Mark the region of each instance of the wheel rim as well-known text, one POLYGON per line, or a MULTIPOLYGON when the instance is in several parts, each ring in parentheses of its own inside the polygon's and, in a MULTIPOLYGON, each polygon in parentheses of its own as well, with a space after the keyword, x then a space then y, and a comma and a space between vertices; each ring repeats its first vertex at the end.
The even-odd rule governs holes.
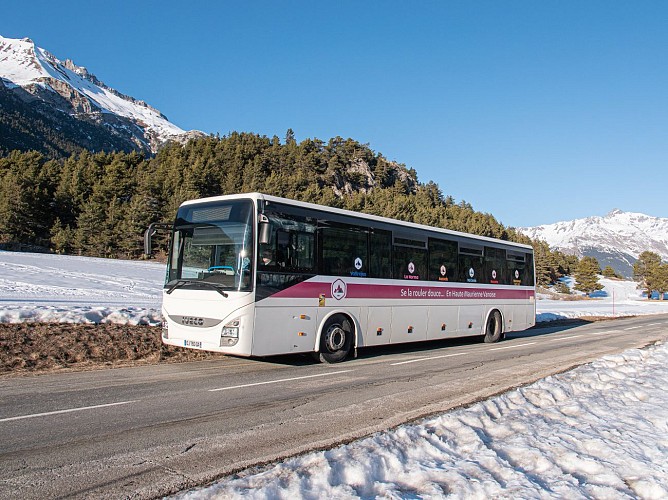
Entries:
POLYGON ((327 331, 325 337, 325 344, 327 348, 330 352, 334 352, 342 349, 345 344, 346 340, 346 332, 342 329, 340 325, 332 325, 327 331))

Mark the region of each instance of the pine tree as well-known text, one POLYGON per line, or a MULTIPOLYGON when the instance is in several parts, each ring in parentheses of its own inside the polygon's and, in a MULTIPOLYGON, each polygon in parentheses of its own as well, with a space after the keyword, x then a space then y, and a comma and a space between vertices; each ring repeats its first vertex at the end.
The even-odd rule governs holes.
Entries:
POLYGON ((607 278, 621 278, 621 276, 609 265, 602 270, 602 275, 607 278))
POLYGON ((584 293, 588 296, 593 292, 602 289, 603 287, 598 280, 598 275, 601 272, 599 262, 593 257, 585 256, 580 260, 575 275, 576 282, 575 289, 584 293))
POLYGON ((537 285, 546 287, 554 282, 554 273, 551 264, 552 256, 548 245, 546 242, 539 240, 533 241, 536 276, 537 285))
POLYGON ((646 291, 648 299, 651 299, 652 292, 657 289, 657 284, 660 284, 660 273, 661 259, 659 255, 650 251, 642 252, 633 266, 634 275, 634 280, 639 283, 638 287, 643 289, 646 291))
POLYGON ((656 289, 659 295, 659 300, 665 300, 665 295, 668 291, 668 264, 662 263, 659 267, 656 274, 656 289))
POLYGON ((75 236, 74 231, 71 230, 70 226, 64 226, 59 217, 56 219, 50 233, 51 235, 51 242, 54 252, 61 254, 70 254, 74 248, 75 242, 75 236))
POLYGON ((31 209, 29 201, 29 195, 23 187, 17 174, 13 172, 7 172, 0 181, 0 243, 26 243, 34 241, 35 235, 32 226, 32 222, 31 209))

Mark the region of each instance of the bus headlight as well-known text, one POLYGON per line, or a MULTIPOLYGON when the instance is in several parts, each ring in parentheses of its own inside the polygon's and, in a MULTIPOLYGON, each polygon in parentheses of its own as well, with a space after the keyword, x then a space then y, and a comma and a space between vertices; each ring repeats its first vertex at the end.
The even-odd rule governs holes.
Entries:
POLYGON ((221 332, 220 347, 234 345, 238 342, 240 322, 240 318, 237 318, 224 325, 221 332))
POLYGON ((238 338, 240 321, 238 318, 230 322, 225 325, 222 330, 221 336, 226 337, 238 338))

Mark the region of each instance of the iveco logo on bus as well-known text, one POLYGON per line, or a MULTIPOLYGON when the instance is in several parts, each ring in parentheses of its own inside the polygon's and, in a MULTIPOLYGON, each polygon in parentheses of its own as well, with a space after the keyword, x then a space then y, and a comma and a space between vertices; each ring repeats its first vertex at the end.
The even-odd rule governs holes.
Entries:
POLYGON ((204 319, 202 318, 183 316, 181 319, 181 323, 184 325, 191 326, 204 326, 204 319))

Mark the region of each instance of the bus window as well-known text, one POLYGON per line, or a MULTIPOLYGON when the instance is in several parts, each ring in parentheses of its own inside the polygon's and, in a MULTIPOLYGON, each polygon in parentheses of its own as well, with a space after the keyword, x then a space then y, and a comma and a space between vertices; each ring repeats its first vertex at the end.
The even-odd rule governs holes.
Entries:
POLYGON ((368 238, 366 228, 354 226, 346 227, 324 227, 320 228, 322 250, 321 267, 322 274, 336 276, 367 277, 369 268, 368 255, 368 238))
POLYGON ((385 231, 372 229, 369 236, 370 242, 370 276, 376 278, 383 278, 392 279, 391 257, 392 251, 392 239, 390 231, 385 231))
POLYGON ((315 225, 307 220, 293 215, 274 213, 267 213, 270 226, 270 234, 269 243, 259 245, 258 260, 259 270, 289 272, 306 273, 314 271, 315 233, 315 225))
POLYGON ((532 253, 526 253, 526 260, 527 266, 526 264, 525 272, 522 279, 522 285, 527 286, 535 286, 534 270, 533 255, 532 253))
POLYGON ((460 245, 458 259, 458 281, 466 283, 476 283, 484 281, 483 256, 483 248, 465 243, 460 245))
POLYGON ((427 270, 427 242, 410 238, 395 235, 393 241, 393 262, 394 272, 393 274, 395 279, 419 280, 426 280, 428 275, 427 270))
POLYGON ((484 276, 484 282, 494 284, 506 284, 506 251, 503 249, 486 246, 484 250, 484 259, 485 263, 484 276))
POLYGON ((429 239, 429 280, 434 281, 455 281, 457 274, 457 264, 458 246, 457 242, 444 240, 433 239, 429 239))
POLYGON ((528 286, 533 286, 533 259, 531 253, 508 251, 507 254, 508 284, 528 286))

